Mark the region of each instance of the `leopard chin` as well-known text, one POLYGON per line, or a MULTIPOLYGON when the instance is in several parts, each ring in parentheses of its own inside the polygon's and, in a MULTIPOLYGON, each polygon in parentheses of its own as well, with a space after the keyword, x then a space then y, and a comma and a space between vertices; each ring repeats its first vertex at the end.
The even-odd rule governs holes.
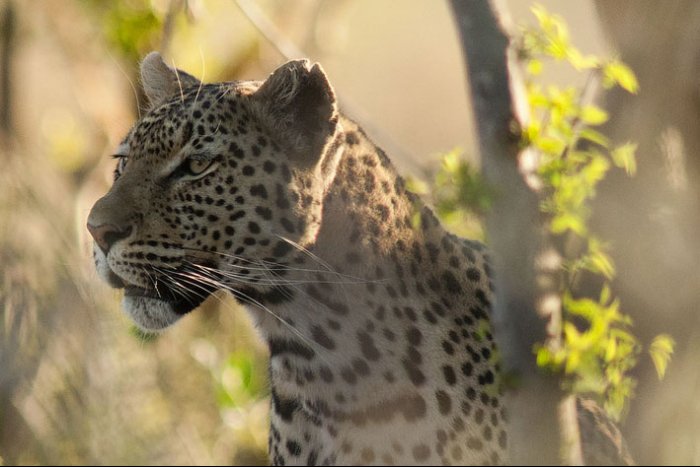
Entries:
POLYGON ((172 325, 182 317, 202 304, 217 288, 210 285, 197 285, 197 291, 174 290, 161 283, 159 288, 147 289, 132 285, 124 284, 124 297, 122 301, 122 308, 139 327, 145 331, 157 331, 162 330, 172 325))
POLYGON ((172 303, 164 300, 150 297, 127 295, 125 294, 122 300, 122 308, 129 317, 142 331, 153 332, 164 330, 177 322, 185 314, 177 313, 172 303))
POLYGON ((174 324, 182 317, 192 311, 204 302, 218 288, 215 281, 203 283, 192 283, 189 289, 175 289, 167 285, 164 281, 156 279, 152 288, 143 288, 129 282, 113 271, 106 262, 106 258, 98 253, 96 257, 97 268, 100 275, 112 288, 124 290, 124 296, 121 303, 123 311, 129 316, 140 329, 151 332, 162 330, 174 324))

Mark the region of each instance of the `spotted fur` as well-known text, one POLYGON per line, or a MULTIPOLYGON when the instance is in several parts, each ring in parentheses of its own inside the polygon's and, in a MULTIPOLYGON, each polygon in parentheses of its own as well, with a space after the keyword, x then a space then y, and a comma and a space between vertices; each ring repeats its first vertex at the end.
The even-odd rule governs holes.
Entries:
POLYGON ((194 77, 167 67, 157 54, 150 54, 141 66, 145 89, 153 105, 129 133, 120 148, 114 186, 92 209, 87 225, 96 239, 95 258, 99 273, 114 286, 125 288, 124 309, 139 326, 150 331, 165 328, 201 303, 213 290, 227 289, 247 305, 270 349, 271 402, 270 454, 273 464, 499 464, 508 445, 507 414, 501 403, 495 347, 488 320, 494 290, 487 254, 481 244, 448 235, 428 208, 421 208, 419 227, 412 220, 418 203, 381 149, 375 146, 358 125, 338 113, 333 92, 320 66, 297 60, 280 67, 264 82, 199 83, 194 77))

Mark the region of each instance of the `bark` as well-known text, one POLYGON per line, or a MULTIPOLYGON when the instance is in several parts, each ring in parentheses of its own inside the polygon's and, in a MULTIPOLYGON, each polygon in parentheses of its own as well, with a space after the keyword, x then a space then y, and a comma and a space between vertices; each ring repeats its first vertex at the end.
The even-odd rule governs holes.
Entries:
POLYGON ((492 209, 487 218, 487 228, 493 259, 497 298, 493 312, 495 336, 500 349, 504 374, 508 378, 515 375, 516 385, 506 398, 510 416, 510 460, 519 464, 559 464, 560 439, 557 409, 562 398, 558 378, 540 373, 533 352, 534 345, 548 340, 547 326, 549 317, 539 313, 536 305, 539 294, 535 284, 535 260, 540 250, 538 197, 525 181, 523 158, 519 145, 524 93, 509 53, 509 40, 502 27, 502 12, 497 12, 494 2, 483 0, 452 0, 451 4, 457 22, 467 68, 468 86, 473 106, 483 174, 487 182, 496 192, 492 209))

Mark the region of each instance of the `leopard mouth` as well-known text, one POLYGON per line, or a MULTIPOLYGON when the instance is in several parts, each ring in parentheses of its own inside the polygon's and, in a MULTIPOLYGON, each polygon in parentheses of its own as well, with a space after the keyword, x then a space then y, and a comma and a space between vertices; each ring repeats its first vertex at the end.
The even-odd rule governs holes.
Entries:
POLYGON ((175 314, 182 316, 192 311, 204 302, 210 295, 216 291, 217 287, 206 284, 198 284, 187 289, 176 289, 165 284, 164 282, 156 280, 153 288, 145 288, 131 284, 124 284, 124 296, 136 300, 143 299, 143 300, 164 302, 175 314))
MULTIPOLYGON (((151 332, 157 332, 170 326, 199 306, 220 287, 216 280, 196 280, 190 277, 187 280, 187 286, 178 286, 178 281, 169 276, 157 277, 152 276, 152 282, 145 287, 141 284, 135 284, 123 278, 110 268, 103 272, 103 276, 112 287, 124 290, 122 309, 139 328, 151 332)), ((184 272, 184 268, 170 271, 176 277, 184 272)))
POLYGON ((156 287, 148 289, 133 285, 127 285, 123 288, 125 292, 122 301, 122 308, 135 324, 144 331, 153 332, 158 332, 174 324, 185 315, 195 309, 207 299, 216 289, 212 287, 203 286, 195 291, 176 291, 159 283, 156 287))
POLYGON ((148 283, 136 283, 125 277, 112 267, 99 249, 95 249, 95 263, 99 274, 104 281, 113 288, 124 291, 121 307, 130 320, 144 331, 157 332, 170 326, 202 304, 208 297, 221 288, 225 288, 222 278, 212 272, 217 266, 209 262, 193 259, 187 259, 178 267, 159 270, 149 265, 142 265, 148 279, 148 283))

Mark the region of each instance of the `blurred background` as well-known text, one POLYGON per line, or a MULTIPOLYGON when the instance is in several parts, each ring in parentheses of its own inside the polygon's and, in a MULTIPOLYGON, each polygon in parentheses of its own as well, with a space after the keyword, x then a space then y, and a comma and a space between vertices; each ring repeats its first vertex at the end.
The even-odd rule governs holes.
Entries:
MULTIPOLYGON (((432 0, 48 0, 38 1, 0 0, 0 347, 0 464, 266 464, 268 406, 266 353, 244 313, 228 296, 217 296, 157 339, 134 332, 119 310, 119 296, 96 278, 84 224, 91 206, 110 186, 114 161, 109 157, 144 105, 138 78, 138 60, 151 50, 161 50, 169 62, 207 81, 263 78, 289 56, 303 55, 323 64, 343 106, 391 156, 403 173, 426 177, 444 152, 459 146, 475 164, 461 53, 447 2, 432 0)), ((605 130, 614 140, 638 142, 639 171, 634 179, 610 177, 600 189, 595 220, 602 237, 610 240, 618 268, 617 290, 624 310, 635 318, 635 332, 644 343, 660 332, 669 332, 679 343, 665 381, 658 382, 650 362, 639 361, 637 396, 622 427, 639 463, 700 464, 700 325, 697 314, 700 151, 700 2, 680 1, 540 2, 569 22, 574 44, 587 53, 619 54, 637 73, 641 89, 637 97, 614 92, 600 100, 612 117, 605 130)), ((530 0, 506 1, 515 23, 533 23, 530 0)), ((543 79, 579 85, 586 77, 555 69, 543 79)))

